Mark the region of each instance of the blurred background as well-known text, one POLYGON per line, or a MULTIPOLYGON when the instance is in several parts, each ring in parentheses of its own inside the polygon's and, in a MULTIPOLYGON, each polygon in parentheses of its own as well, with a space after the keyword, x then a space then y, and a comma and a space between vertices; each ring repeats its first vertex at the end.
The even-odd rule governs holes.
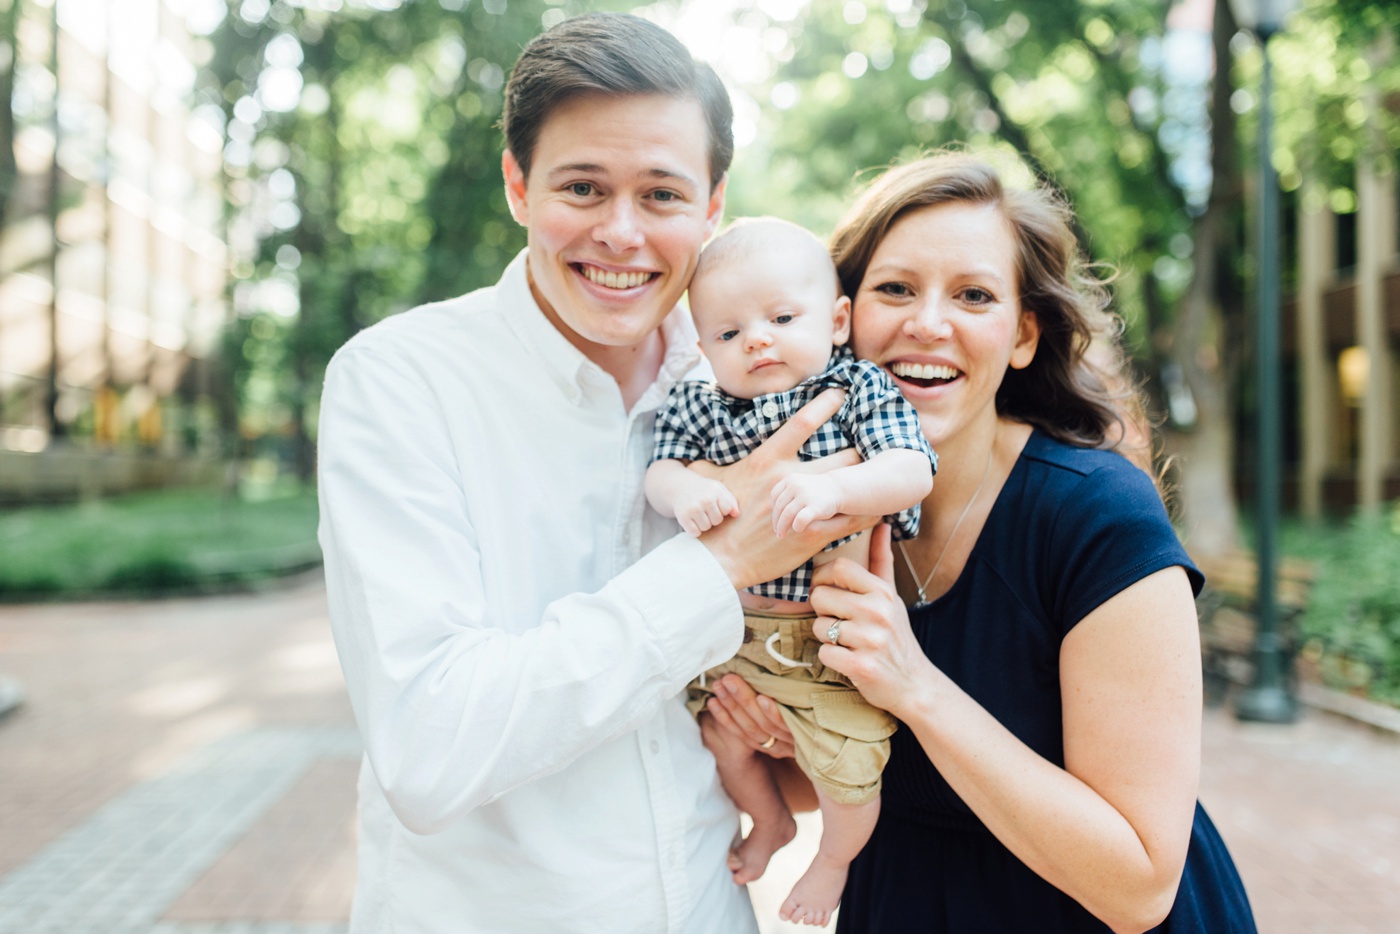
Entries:
MULTIPOLYGON (((1109 273, 1138 371, 1153 400, 1176 517, 1192 553, 1204 556, 1248 548, 1258 452, 1252 321, 1256 284, 1261 42, 1226 2, 1114 0, 694 0, 650 4, 472 0, 0 0, 0 508, 0 598, 226 585, 315 564, 314 450, 317 406, 326 360, 354 332, 400 310, 490 283, 524 243, 501 194, 499 116, 504 82, 520 46, 543 28, 584 9, 630 9, 671 29, 723 75, 735 102, 737 147, 728 214, 778 213, 826 234, 871 170, 952 142, 1006 153, 1064 189, 1078 210, 1083 249, 1109 273)), ((1396 140, 1400 140, 1400 68, 1395 51, 1396 4, 1380 0, 1302 1, 1274 34, 1271 158, 1278 180, 1281 309, 1280 454, 1285 549, 1324 565, 1304 619, 1313 659, 1336 653, 1329 678, 1400 701, 1400 600, 1394 499, 1400 495, 1396 140), (1350 569, 1346 575, 1324 573, 1334 558, 1350 569)))
MULTIPOLYGON (((1400 703, 1400 206, 1395 159, 1400 136, 1400 7, 1391 0, 1298 0, 1270 36, 1224 0, 680 0, 650 4, 530 0, 0 0, 0 600, 12 604, 246 590, 316 567, 315 426, 325 363, 351 334, 401 310, 494 282, 525 240, 507 212, 499 172, 501 91, 520 47, 542 29, 585 9, 630 10, 666 26, 721 73, 735 103, 737 152, 729 189, 729 217, 772 212, 826 234, 872 170, 954 142, 994 152, 1062 188, 1079 212, 1081 246, 1108 274, 1137 372, 1151 396, 1172 508, 1187 548, 1215 569, 1216 590, 1203 609, 1209 669, 1220 686, 1251 679, 1259 466, 1277 466, 1282 510, 1280 596, 1288 687, 1383 723, 1400 703), (1261 281, 1279 289, 1278 391, 1258 388, 1255 319, 1261 281), (1281 262, 1261 266, 1260 203, 1274 193, 1281 262), (1258 439, 1261 399, 1283 413, 1276 455, 1258 439), (1278 183, 1260 185, 1259 116, 1267 102, 1273 115, 1266 156, 1278 183), (1272 66, 1272 94, 1264 95, 1264 36, 1272 66)), ((40 686, 10 642, 0 672, 40 686)))

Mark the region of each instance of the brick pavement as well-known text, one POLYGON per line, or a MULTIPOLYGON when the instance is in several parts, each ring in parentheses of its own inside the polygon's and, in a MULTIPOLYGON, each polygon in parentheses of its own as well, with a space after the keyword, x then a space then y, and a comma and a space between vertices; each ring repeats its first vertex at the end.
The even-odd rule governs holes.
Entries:
MULTIPOLYGON (((328 633, 323 586, 309 578, 284 589, 248 596, 152 602, 0 607, 0 672, 23 682, 27 704, 0 723, 0 934, 344 934, 354 876, 354 783, 358 745, 328 633)), ((1400 924, 1400 739, 1318 713, 1289 728, 1238 724, 1224 711, 1207 711, 1202 799, 1237 858, 1264 934, 1397 934, 1400 924)), ((820 824, 813 815, 805 820, 798 843, 782 853, 753 896, 766 934, 799 929, 776 922, 772 913, 814 848, 820 824)))

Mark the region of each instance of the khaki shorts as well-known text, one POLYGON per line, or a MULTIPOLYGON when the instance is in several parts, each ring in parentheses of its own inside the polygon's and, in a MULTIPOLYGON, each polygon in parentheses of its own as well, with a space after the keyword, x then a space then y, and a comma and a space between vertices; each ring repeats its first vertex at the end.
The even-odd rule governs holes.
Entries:
POLYGON ((712 693, 713 681, 729 671, 742 676, 756 691, 776 701, 793 736, 797 763, 804 773, 832 799, 843 804, 865 804, 879 796, 882 771, 889 757, 889 738, 897 727, 893 716, 868 704, 845 676, 823 665, 817 656, 821 643, 812 632, 813 616, 777 616, 745 612, 746 640, 733 659, 713 668, 689 685, 688 709, 697 716, 712 693), (776 659, 766 646, 774 632, 773 650, 790 660, 808 663, 810 667, 790 666, 776 659))

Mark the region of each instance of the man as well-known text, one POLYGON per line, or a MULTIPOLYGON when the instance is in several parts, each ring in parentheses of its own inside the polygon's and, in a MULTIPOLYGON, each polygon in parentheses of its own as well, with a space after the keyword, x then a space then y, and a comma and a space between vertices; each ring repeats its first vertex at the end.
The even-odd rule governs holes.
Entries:
POLYGON ((349 341, 328 369, 320 426, 321 531, 335 638, 366 751, 360 782, 360 873, 351 926, 353 932, 741 932, 755 929, 751 910, 724 865, 737 823, 679 693, 693 676, 736 651, 744 627, 735 589, 775 577, 869 520, 837 519, 778 541, 772 534, 768 492, 806 435, 836 410, 839 393, 816 401, 730 475, 743 512, 699 541, 645 508, 642 487, 656 407, 698 359, 694 329, 675 306, 722 211, 731 144, 729 103, 719 80, 666 32, 635 17, 599 13, 566 21, 526 46, 507 86, 503 172, 512 213, 528 232, 528 247, 493 287, 392 318, 349 341))

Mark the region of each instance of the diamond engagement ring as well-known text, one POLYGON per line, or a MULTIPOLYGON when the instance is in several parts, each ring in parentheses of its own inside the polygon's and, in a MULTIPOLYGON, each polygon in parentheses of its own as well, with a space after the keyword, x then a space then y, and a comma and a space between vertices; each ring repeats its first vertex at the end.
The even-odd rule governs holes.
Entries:
POLYGON ((831 644, 839 646, 840 626, 840 621, 838 620, 832 623, 826 633, 826 637, 831 644))

